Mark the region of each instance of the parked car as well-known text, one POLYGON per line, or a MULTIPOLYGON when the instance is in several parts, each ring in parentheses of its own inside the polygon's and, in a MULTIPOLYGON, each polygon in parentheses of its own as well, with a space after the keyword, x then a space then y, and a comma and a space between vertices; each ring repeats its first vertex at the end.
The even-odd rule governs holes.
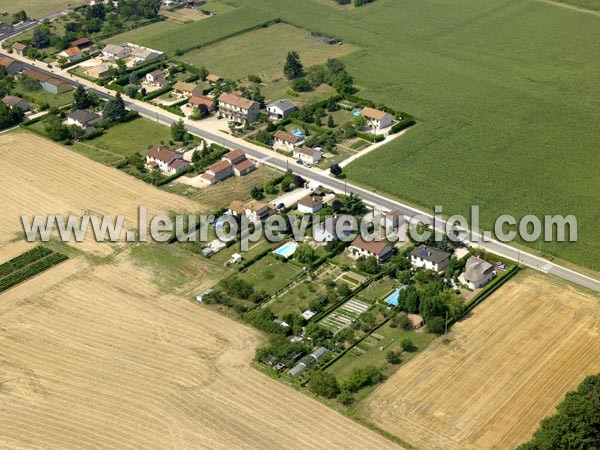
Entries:
POLYGON ((276 206, 277 209, 281 209, 285 207, 284 203, 278 203, 276 206))
POLYGON ((300 160, 296 160, 296 162, 295 160, 296 164, 302 165, 304 163, 300 160))
POLYGON ((304 166, 308 168, 310 168, 313 166, 311 164, 307 163, 305 163, 304 166))

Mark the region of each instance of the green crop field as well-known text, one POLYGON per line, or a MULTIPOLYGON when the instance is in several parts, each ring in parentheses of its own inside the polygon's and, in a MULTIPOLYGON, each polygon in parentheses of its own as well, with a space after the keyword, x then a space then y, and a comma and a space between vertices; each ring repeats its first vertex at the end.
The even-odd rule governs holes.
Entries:
POLYGON ((571 5, 582 8, 584 8, 596 11, 600 11, 600 0, 557 0, 559 1, 566 4, 571 5))
MULTIPOLYGON (((276 14, 271 11, 261 12, 253 8, 240 8, 202 20, 181 25, 173 22, 161 22, 143 27, 111 37, 108 42, 115 43, 131 42, 159 50, 171 55, 175 54, 179 50, 189 50, 214 41, 246 30, 276 18, 276 14)), ((186 60, 185 55, 181 59, 186 60)))
POLYGON ((30 18, 38 19, 47 15, 53 13, 69 8, 75 7, 85 3, 83 0, 17 0, 0 0, 0 12, 7 11, 9 15, 5 17, 2 17, 2 21, 9 22, 10 16, 20 10, 25 10, 30 18))
POLYGON ((298 52, 303 63, 306 67, 325 62, 328 58, 339 57, 355 51, 356 47, 349 45, 327 45, 319 39, 311 36, 308 31, 284 23, 280 23, 267 27, 252 31, 188 53, 183 57, 186 61, 199 66, 204 64, 212 73, 217 73, 226 78, 237 79, 252 74, 259 75, 263 80, 268 81, 283 78, 283 66, 288 51, 293 50, 298 52))
POLYGON ((364 48, 343 58, 361 90, 360 95, 415 115, 419 124, 404 136, 351 164, 346 169, 350 181, 362 183, 399 198, 432 209, 435 204, 443 205, 445 213, 464 213, 472 203, 481 206, 481 224, 488 228, 498 214, 512 214, 519 217, 525 214, 575 214, 578 220, 579 242, 575 244, 542 244, 542 250, 600 271, 600 242, 595 240, 598 214, 593 205, 600 192, 597 127, 600 119, 600 61, 595 50, 600 47, 600 17, 535 0, 426 0, 415 2, 392 0, 379 0, 361 8, 333 13, 335 7, 319 0, 306 0, 301 8, 291 0, 238 0, 239 5, 252 5, 256 11, 276 11, 282 19, 299 27, 336 36, 364 48))

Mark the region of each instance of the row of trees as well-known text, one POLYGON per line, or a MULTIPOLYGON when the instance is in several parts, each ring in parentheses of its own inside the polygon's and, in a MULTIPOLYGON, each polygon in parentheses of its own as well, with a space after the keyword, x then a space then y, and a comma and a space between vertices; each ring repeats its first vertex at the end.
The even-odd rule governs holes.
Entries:
POLYGON ((291 86, 295 90, 301 92, 311 90, 323 84, 327 84, 333 87, 339 93, 351 93, 355 92, 353 85, 354 80, 347 70, 343 62, 336 58, 329 58, 325 64, 312 66, 305 71, 298 52, 293 51, 288 52, 284 66, 284 74, 289 80, 293 80, 291 86))

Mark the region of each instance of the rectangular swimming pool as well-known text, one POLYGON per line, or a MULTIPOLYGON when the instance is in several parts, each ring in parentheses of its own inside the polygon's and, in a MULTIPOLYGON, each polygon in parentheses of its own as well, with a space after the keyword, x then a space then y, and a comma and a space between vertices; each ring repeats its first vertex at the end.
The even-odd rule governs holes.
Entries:
POLYGON ((289 242, 274 250, 274 253, 283 257, 287 259, 288 258, 296 251, 298 244, 294 242, 289 242))

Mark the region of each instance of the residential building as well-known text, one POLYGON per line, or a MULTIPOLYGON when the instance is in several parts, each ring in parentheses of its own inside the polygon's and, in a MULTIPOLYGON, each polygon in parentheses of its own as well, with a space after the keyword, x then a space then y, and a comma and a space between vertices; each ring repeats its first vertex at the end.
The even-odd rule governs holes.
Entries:
POLYGON ((392 254, 393 247, 390 243, 384 240, 375 240, 368 241, 359 235, 352 243, 349 248, 350 253, 356 257, 375 257, 378 263, 385 262, 392 254))
POLYGON ((281 99, 267 105, 266 108, 268 114, 270 118, 276 120, 286 118, 292 113, 298 109, 296 104, 288 99, 281 99))
POLYGON ((303 138, 290 133, 288 133, 282 130, 278 130, 274 135, 274 140, 273 145, 274 149, 278 149, 290 152, 293 152, 296 148, 298 146, 302 145, 303 141, 303 138))
POLYGON ((134 47, 130 49, 130 56, 135 64, 138 64, 156 59, 162 55, 159 53, 144 47, 134 47))
POLYGON ((29 111, 30 109, 30 104, 25 100, 19 97, 10 95, 8 95, 3 98, 2 102, 7 105, 12 109, 13 108, 18 108, 25 112, 29 111))
POLYGON ((12 46, 14 53, 20 56, 27 56, 27 53, 30 47, 25 44, 19 42, 15 42, 12 46))
POLYGON ((7 57, 0 57, 0 66, 3 66, 6 70, 7 74, 11 75, 15 75, 19 73, 23 70, 23 65, 19 62, 11 58, 7 57))
POLYGON ((122 59, 128 57, 130 54, 130 50, 128 47, 117 45, 112 44, 108 44, 103 48, 102 53, 103 56, 110 59, 122 59))
POLYGON ((51 77, 46 80, 40 82, 42 89, 43 89, 54 94, 59 94, 64 93, 70 91, 74 89, 73 85, 63 79, 51 77))
POLYGON ((74 62, 77 61, 82 58, 83 54, 79 48, 77 47, 71 47, 69 48, 64 50, 58 53, 58 56, 66 59, 70 62, 74 62))
POLYGON ((338 226, 338 222, 344 218, 351 218, 351 216, 343 216, 336 216, 330 217, 324 221, 313 225, 313 239, 317 242, 321 243, 334 242, 347 239, 352 234, 352 230, 348 226, 344 226, 343 222, 338 226))
POLYGON ((244 213, 250 222, 257 223, 265 220, 276 212, 276 208, 269 204, 257 200, 253 200, 244 205, 244 213))
POLYGON ((239 217, 243 215, 244 213, 244 205, 241 201, 233 200, 228 207, 228 210, 229 214, 235 217, 239 217))
POLYGON ((79 109, 72 112, 67 115, 67 125, 76 125, 84 129, 95 125, 103 119, 100 115, 87 110, 83 110, 79 109))
POLYGON ((219 97, 219 107, 218 118, 225 118, 230 121, 236 122, 244 125, 255 122, 258 120, 260 105, 254 101, 232 93, 222 93, 219 97))
POLYGON ((224 180, 232 176, 245 176, 256 168, 255 164, 248 160, 245 153, 241 150, 237 149, 229 152, 222 156, 222 160, 208 167, 204 173, 200 176, 200 180, 208 184, 214 184, 224 180))
POLYGON ((210 74, 206 77, 206 81, 208 81, 213 86, 223 81, 223 78, 220 76, 212 74, 210 74))
POLYGON ((476 256, 470 256, 466 263, 464 273, 459 276, 459 280, 462 284, 466 284, 471 289, 477 289, 483 287, 493 279, 496 275, 493 265, 486 261, 476 256))
POLYGON ((307 214, 313 214, 317 212, 323 208, 323 204, 322 204, 321 200, 313 196, 306 196, 298 201, 298 206, 297 208, 299 212, 307 214))
POLYGON ((203 114, 203 115, 210 112, 214 110, 213 102, 213 98, 205 96, 193 96, 188 100, 187 106, 193 110, 193 108, 199 108, 203 114))
POLYGON ((433 270, 437 272, 444 270, 448 265, 451 255, 451 253, 435 248, 424 245, 421 245, 412 251, 410 257, 412 266, 415 268, 423 268, 429 270, 433 270))
POLYGON ((297 147, 293 149, 293 157, 296 159, 308 164, 315 164, 319 163, 322 157, 322 154, 320 150, 314 148, 303 146, 305 147, 297 147))
POLYGON ((86 75, 97 79, 102 78, 108 75, 110 71, 110 67, 106 64, 100 64, 98 65, 86 68, 85 71, 86 75))
POLYGON ((70 42, 70 46, 79 48, 81 50, 86 48, 90 46, 91 45, 91 41, 87 38, 83 38, 70 42))
POLYGON ((163 173, 170 175, 174 174, 183 170, 189 166, 189 162, 184 160, 182 154, 173 151, 168 148, 158 145, 160 146, 155 146, 147 152, 146 159, 146 168, 153 170, 158 170, 163 173))
POLYGON ((362 108, 361 114, 367 121, 369 125, 374 131, 378 131, 386 128, 392 125, 393 120, 393 116, 389 113, 372 108, 368 107, 362 108))
POLYGON ((173 92, 177 97, 182 98, 188 98, 193 96, 193 90, 199 86, 193 83, 189 83, 181 81, 177 81, 173 86, 173 92))
POLYGON ((168 83, 165 76, 164 72, 161 70, 155 70, 150 72, 145 75, 145 81, 147 85, 154 86, 158 86, 162 87, 168 83))

